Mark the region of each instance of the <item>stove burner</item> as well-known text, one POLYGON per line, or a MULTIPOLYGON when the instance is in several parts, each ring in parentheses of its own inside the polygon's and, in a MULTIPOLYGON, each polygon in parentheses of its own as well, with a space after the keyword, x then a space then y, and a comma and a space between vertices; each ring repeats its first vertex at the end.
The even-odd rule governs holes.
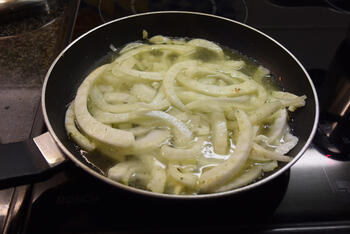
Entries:
POLYGON ((325 7, 338 12, 341 13, 350 13, 350 1, 346 0, 311 0, 307 1, 303 0, 267 0, 272 4, 281 7, 325 7))
POLYGON ((172 10, 181 11, 190 11, 206 13, 225 17, 239 21, 245 23, 247 20, 248 13, 247 6, 244 0, 192 0, 194 1, 186 0, 173 1, 169 0, 133 0, 121 1, 113 0, 115 1, 99 0, 99 10, 100 16, 103 22, 107 22, 120 17, 133 14, 149 12, 156 11, 168 11, 172 10))
POLYGON ((340 12, 345 13, 350 13, 350 1, 346 0, 325 0, 327 4, 333 8, 334 9, 340 12))
MULTIPOLYGON (((154 1, 149 1, 148 4, 148 11, 176 10, 183 11, 197 11, 210 14, 214 14, 214 16, 217 12, 217 6, 215 0, 198 0, 194 1, 182 0, 175 1, 167 0, 158 0, 154 1), (193 2, 197 2, 194 5, 193 2)), ((142 9, 142 1, 131 0, 130 4, 133 12, 135 14, 144 12, 144 9, 142 9)))

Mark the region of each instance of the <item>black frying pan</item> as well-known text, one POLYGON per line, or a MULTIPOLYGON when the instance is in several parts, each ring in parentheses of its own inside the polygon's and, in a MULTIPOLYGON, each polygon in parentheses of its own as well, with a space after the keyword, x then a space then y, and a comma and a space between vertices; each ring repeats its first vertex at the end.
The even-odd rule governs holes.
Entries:
POLYGON ((39 176, 50 167, 57 166, 62 160, 62 156, 48 150, 47 144, 54 145, 50 140, 50 134, 62 152, 79 166, 91 174, 110 184, 133 192, 160 197, 181 197, 181 196, 157 194, 129 187, 109 179, 99 173, 94 166, 86 162, 73 142, 68 139, 64 126, 64 120, 67 104, 73 100, 78 87, 85 77, 98 66, 110 62, 113 55, 110 48, 111 43, 116 47, 141 39, 142 30, 146 30, 152 35, 162 35, 176 37, 203 38, 227 46, 253 58, 271 71, 276 77, 283 76, 282 85, 285 90, 300 95, 304 94, 308 97, 306 106, 295 112, 293 125, 294 133, 299 139, 299 144, 288 154, 294 157, 294 160, 282 166, 278 171, 255 183, 229 192, 191 196, 184 196, 188 198, 217 197, 252 189, 271 180, 284 172, 300 158, 311 142, 315 132, 318 120, 318 100, 314 86, 306 71, 297 59, 286 49, 275 40, 253 28, 235 21, 216 16, 199 13, 185 12, 156 12, 130 16, 113 21, 100 26, 83 35, 68 46, 56 59, 49 70, 44 83, 42 95, 42 105, 45 121, 50 133, 35 140, 41 151, 47 159, 45 150, 50 153, 48 162, 38 155, 38 149, 33 149, 31 139, 20 145, 33 151, 30 155, 17 155, 15 144, 9 152, 12 158, 4 157, 0 163, 0 178, 3 185, 9 182, 23 182, 25 178, 32 180, 34 175, 39 176), (23 164, 21 160, 27 160, 23 164))

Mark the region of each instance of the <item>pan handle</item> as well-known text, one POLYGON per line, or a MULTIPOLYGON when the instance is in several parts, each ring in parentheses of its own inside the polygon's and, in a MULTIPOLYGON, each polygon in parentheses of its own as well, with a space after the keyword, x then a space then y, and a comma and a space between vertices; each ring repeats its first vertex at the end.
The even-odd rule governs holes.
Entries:
POLYGON ((66 159, 54 141, 49 132, 48 131, 40 136, 20 142, 0 145, 0 151, 4 154, 0 156, 0 188, 5 188, 41 181, 48 178, 55 170, 52 169, 63 163, 66 159))

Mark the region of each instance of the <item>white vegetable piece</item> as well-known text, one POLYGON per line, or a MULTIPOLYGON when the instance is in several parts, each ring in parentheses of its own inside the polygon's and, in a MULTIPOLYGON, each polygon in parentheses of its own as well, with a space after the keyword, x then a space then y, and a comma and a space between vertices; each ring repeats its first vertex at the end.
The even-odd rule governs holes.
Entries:
MULTIPOLYGON (((103 97, 105 101, 111 104, 118 104, 125 103, 123 104, 130 103, 134 103, 138 100, 135 97, 127 93, 121 92, 113 92, 109 93, 104 93, 103 97)), ((110 85, 109 87, 111 87, 110 85)))
POLYGON ((237 176, 233 181, 223 186, 216 190, 216 192, 221 192, 231 190, 237 188, 242 187, 249 184, 260 176, 261 176, 262 170, 263 169, 259 166, 256 166, 250 169, 246 172, 241 175, 237 176))
POLYGON ((212 133, 212 140, 215 153, 220 154, 226 154, 228 145, 228 136, 226 120, 224 113, 220 112, 214 112, 210 114, 212 133))
POLYGON ((103 97, 103 94, 99 91, 97 87, 92 87, 90 92, 91 102, 103 111, 107 112, 118 113, 132 112, 136 110, 158 110, 166 108, 168 106, 166 102, 152 103, 154 102, 149 103, 139 102, 127 104, 110 104, 105 101, 103 97))
POLYGON ((280 109, 282 105, 279 101, 274 101, 276 102, 272 102, 266 103, 261 106, 249 116, 249 118, 252 124, 255 124, 263 120, 273 114, 280 109))
POLYGON ((284 154, 288 153, 291 149, 295 147, 298 142, 298 138, 287 132, 285 136, 284 137, 284 143, 282 143, 278 146, 276 147, 275 152, 277 153, 284 154))
POLYGON ((266 162, 261 165, 260 166, 264 172, 268 172, 272 171, 278 167, 278 165, 277 160, 271 160, 273 161, 266 162))
POLYGON ((150 43, 157 44, 165 44, 171 42, 171 40, 167 37, 159 35, 158 35, 151 37, 149 40, 150 43))
POLYGON ((129 161, 121 162, 117 164, 108 170, 108 172, 107 176, 112 179, 123 183, 127 185, 128 185, 130 177, 135 173, 140 172, 145 172, 145 168, 143 166, 141 161, 132 160, 134 161, 129 161))
POLYGON ((271 126, 270 125, 269 131, 267 135, 269 138, 268 143, 276 143, 275 141, 279 140, 281 137, 285 132, 288 125, 287 122, 287 115, 288 117, 287 110, 284 108, 278 111, 279 115, 275 120, 271 126))
POLYGON ((112 145, 118 147, 127 147, 133 145, 135 141, 133 134, 129 132, 113 128, 107 125, 101 123, 94 119, 89 112, 87 108, 88 95, 90 90, 92 86, 96 80, 103 72, 109 65, 105 65, 98 68, 91 73, 83 82, 79 88, 74 102, 74 108, 77 122, 82 131, 95 140, 100 141, 106 144, 112 145))
POLYGON ((252 127, 247 115, 241 110, 236 110, 236 117, 238 122, 239 130, 239 138, 238 138, 235 150, 231 155, 229 159, 215 167, 206 171, 201 175, 199 183, 201 193, 202 192, 208 192, 215 191, 219 187, 226 183, 236 175, 237 175, 247 160, 249 152, 251 148, 252 138, 253 136, 252 127))
POLYGON ((174 84, 176 78, 179 72, 180 72, 184 69, 187 69, 196 65, 197 63, 196 61, 190 60, 188 61, 180 62, 172 66, 167 72, 164 79, 162 84, 163 90, 169 102, 173 105, 179 109, 183 111, 186 109, 184 105, 181 101, 177 96, 175 91, 174 84))
POLYGON ((105 124, 114 124, 121 123, 130 122, 138 118, 140 118, 140 111, 138 112, 130 112, 117 114, 108 112, 101 111, 100 109, 95 107, 96 108, 90 108, 90 111, 93 117, 98 121, 105 124))
POLYGON ((178 182, 184 185, 192 188, 196 186, 198 179, 199 178, 195 175, 191 173, 182 172, 180 167, 170 163, 168 168, 168 172, 170 176, 178 182))
POLYGON ((149 102, 151 102, 156 94, 156 90, 145 84, 139 83, 141 84, 136 84, 131 88, 130 93, 134 96, 140 101, 148 103, 149 102))
POLYGON ((167 145, 163 145, 161 148, 161 156, 169 161, 175 162, 188 161, 192 161, 196 159, 201 153, 201 152, 203 145, 203 140, 198 140, 192 147, 183 149, 184 148, 177 148, 171 147, 167 145))
POLYGON ((151 178, 148 184, 147 183, 147 188, 152 191, 158 193, 164 193, 164 191, 166 183, 167 178, 166 177, 166 170, 156 162, 154 162, 154 164, 152 168, 151 169, 151 178))
POLYGON ((276 98, 286 107, 288 107, 288 110, 293 112, 294 111, 298 108, 304 106, 305 106, 305 99, 307 98, 306 95, 298 96, 294 94, 287 92, 277 91, 273 91, 272 94, 272 96, 276 98))
POLYGON ((145 46, 145 44, 141 43, 135 42, 133 43, 129 43, 124 47, 121 49, 119 53, 122 54, 135 49, 138 47, 145 46))
POLYGON ((154 150, 160 147, 162 146, 160 145, 166 141, 166 140, 170 138, 170 133, 167 129, 162 130, 158 129, 155 129, 151 131, 146 135, 136 139, 134 146, 130 151, 133 152, 146 152, 154 150))
MULTIPOLYGON (((262 158, 262 160, 267 159, 276 160, 286 162, 288 162, 292 160, 292 158, 288 156, 282 154, 277 151, 278 150, 272 151, 268 150, 261 146, 255 143, 253 143, 252 148, 250 155, 252 156, 249 156, 255 160, 259 160, 259 158, 262 158)), ((287 147, 286 145, 285 147, 287 147)), ((280 150, 282 150, 281 148, 280 150)))
POLYGON ((174 130, 174 132, 176 139, 175 139, 179 145, 183 145, 189 142, 192 138, 192 133, 191 131, 184 123, 173 116, 161 111, 151 111, 147 113, 146 112, 145 116, 156 118, 157 118, 165 122, 165 123, 170 125, 174 130))
POLYGON ((203 112, 207 113, 216 112, 230 111, 237 108, 245 110, 252 110, 253 106, 249 105, 249 97, 247 96, 239 96, 241 97, 226 98, 214 97, 202 98, 198 100, 189 103, 185 105, 188 110, 191 110, 203 112))
POLYGON ((68 134, 81 148, 87 151, 93 151, 96 147, 96 145, 82 134, 77 128, 75 125, 74 105, 74 103, 71 103, 68 108, 66 112, 65 119, 65 127, 68 134))
POLYGON ((187 42, 187 45, 195 46, 197 47, 201 47, 212 51, 220 55, 223 55, 223 51, 220 46, 210 41, 203 39, 194 39, 187 42))
POLYGON ((221 86, 204 84, 199 82, 198 81, 185 76, 179 76, 177 80, 184 86, 188 88, 189 89, 194 90, 203 94, 209 95, 212 96, 240 96, 248 94, 255 92, 257 88, 255 84, 256 83, 254 83, 250 81, 245 81, 241 83, 238 84, 234 84, 226 86, 221 86))
POLYGON ((253 75, 253 79, 259 82, 262 82, 263 77, 268 76, 266 75, 270 74, 270 71, 266 68, 265 68, 262 66, 258 66, 258 68, 257 69, 253 75))

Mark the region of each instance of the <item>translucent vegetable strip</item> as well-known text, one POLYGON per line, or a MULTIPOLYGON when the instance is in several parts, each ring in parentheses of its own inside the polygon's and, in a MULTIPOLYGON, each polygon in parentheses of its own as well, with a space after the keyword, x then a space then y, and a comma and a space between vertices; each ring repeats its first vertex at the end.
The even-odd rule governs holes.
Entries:
POLYGON ((149 39, 149 43, 150 42, 154 44, 164 44, 169 43, 172 41, 167 37, 166 37, 159 35, 157 35, 152 37, 149 39))
POLYGON ((168 171, 169 175, 178 182, 185 185, 186 186, 192 187, 196 186, 198 179, 199 178, 195 175, 191 173, 183 173, 181 170, 181 168, 173 164, 169 164, 168 171))
POLYGON ((163 193, 165 188, 166 182, 166 170, 156 162, 154 162, 154 164, 151 169, 151 178, 147 185, 147 188, 151 191, 158 193, 163 193))
POLYGON ((191 79, 185 76, 179 76, 177 80, 183 85, 189 89, 194 90, 201 93, 213 96, 239 96, 248 94, 252 93, 256 91, 256 87, 253 82, 246 81, 239 84, 235 84, 227 86, 222 87, 220 86, 203 84, 199 82, 196 80, 191 79))
POLYGON ((141 79, 149 80, 153 80, 158 81, 163 80, 163 74, 159 72, 151 72, 141 71, 133 69, 129 69, 129 68, 122 66, 117 67, 119 68, 114 68, 113 71, 114 74, 116 74, 119 72, 141 79))
POLYGON ((133 149, 129 150, 132 152, 136 152, 134 151, 141 152, 150 151, 161 147, 161 144, 165 142, 166 140, 170 138, 170 132, 167 130, 160 130, 156 129, 151 131, 144 136, 136 139, 133 149))
POLYGON ((215 153, 220 154, 226 154, 227 149, 228 145, 228 135, 226 121, 225 115, 221 112, 214 112, 210 114, 212 133, 212 140, 214 148, 215 153))
POLYGON ((262 170, 262 168, 258 166, 256 166, 250 169, 246 172, 241 175, 237 176, 234 180, 216 190, 216 192, 221 192, 230 190, 241 187, 247 185, 255 180, 260 176, 261 176, 262 170))
POLYGON ((270 71, 262 66, 258 66, 258 67, 255 72, 253 76, 253 79, 259 82, 262 82, 263 77, 264 77, 270 74, 270 71))
POLYGON ((181 72, 183 69, 187 69, 197 64, 197 62, 195 61, 189 60, 191 61, 186 61, 178 63, 172 66, 168 71, 165 76, 165 78, 163 81, 163 90, 169 102, 176 107, 181 110, 185 110, 186 109, 184 105, 181 101, 177 96, 175 91, 174 84, 176 77, 180 71, 181 72))
POLYGON ((84 150, 88 151, 92 151, 96 148, 95 144, 86 137, 76 128, 75 121, 74 109, 74 105, 75 104, 71 103, 68 108, 66 112, 65 119, 65 127, 67 132, 69 136, 81 146, 84 150))
MULTIPOLYGON (((232 62, 236 63, 238 61, 234 61, 231 60, 227 61, 222 64, 205 63, 201 64, 200 69, 198 69, 199 72, 204 70, 202 69, 204 68, 208 69, 209 72, 214 73, 212 72, 219 73, 217 72, 221 73, 226 74, 232 79, 230 80, 235 80, 246 81, 251 80, 251 77, 250 77, 239 71, 232 68, 232 62)), ((243 63, 245 62, 240 62, 243 63)))
POLYGON ((105 70, 108 65, 105 65, 98 68, 91 73, 83 82, 79 88, 74 102, 74 108, 77 122, 82 131, 92 138, 96 140, 101 142, 119 147, 126 147, 130 146, 135 142, 134 137, 132 133, 112 128, 97 121, 92 117, 87 108, 87 104, 88 94, 92 86, 101 73, 105 70))
POLYGON ((263 120, 267 117, 273 114, 277 111, 282 107, 282 104, 278 101, 274 102, 266 103, 261 106, 249 116, 249 118, 252 124, 258 123, 259 121, 263 120))
POLYGON ((107 112, 102 111, 98 108, 90 108, 91 113, 94 118, 98 121, 105 124, 112 124, 129 122, 134 120, 138 118, 140 118, 140 112, 134 112, 122 113, 118 114, 107 112))
POLYGON ((161 153, 162 157, 163 157, 169 161, 192 161, 196 159, 201 153, 201 151, 203 146, 203 142, 204 141, 200 140, 199 141, 195 143, 192 147, 184 149, 182 148, 177 148, 171 147, 167 145, 163 145, 161 148, 161 153))
POLYGON ((205 98, 194 101, 189 103, 185 105, 188 110, 192 110, 209 113, 217 111, 221 112, 226 111, 230 111, 237 108, 245 110, 251 110, 252 108, 247 101, 249 100, 249 97, 245 96, 240 96, 242 97, 230 98, 205 98))
POLYGON ((127 162, 122 162, 117 164, 113 167, 109 169, 108 173, 108 177, 112 178, 114 180, 119 181, 127 185, 129 184, 129 180, 132 175, 137 172, 144 171, 145 171, 145 169, 140 161, 125 161, 127 162))
POLYGON ((126 46, 121 49, 119 53, 122 54, 127 52, 131 50, 133 50, 138 47, 143 46, 145 45, 143 43, 133 42, 135 43, 130 43, 126 45, 126 46))
MULTIPOLYGON (((110 93, 106 93, 103 95, 103 99, 107 102, 111 104, 131 103, 133 103, 137 101, 137 99, 133 96, 129 94, 121 92, 117 93, 118 92, 112 92, 110 93)), ((111 87, 110 85, 109 87, 111 87)))
POLYGON ((159 50, 168 50, 173 51, 180 54, 184 54, 189 52, 194 49, 189 46, 179 45, 150 45, 152 46, 148 46, 140 47, 136 48, 124 53, 113 61, 112 65, 119 64, 129 58, 138 54, 152 51, 159 50))
POLYGON ((215 167, 206 171, 201 175, 199 183, 200 183, 200 192, 208 192, 213 191, 226 183, 238 173, 244 165, 247 160, 249 152, 251 148, 251 144, 253 135, 252 131, 252 127, 247 115, 241 110, 236 110, 236 117, 238 122, 239 130, 239 138, 238 138, 235 151, 232 153, 229 159, 215 167))
POLYGON ((273 123, 269 128, 269 132, 267 136, 269 137, 268 143, 272 143, 280 139, 280 138, 284 133, 286 130, 288 124, 287 123, 287 113, 286 109, 281 109, 279 112, 279 116, 277 117, 273 123))
POLYGON ((164 112, 158 111, 153 111, 146 113, 145 116, 156 118, 157 118, 163 121, 167 124, 168 124, 174 129, 174 133, 176 138, 176 142, 181 145, 183 145, 187 143, 192 139, 192 133, 190 129, 182 122, 174 117, 164 112))
POLYGON ((131 112, 135 110, 141 110, 139 109, 146 110, 156 110, 163 109, 167 107, 166 103, 156 103, 158 104, 140 102, 127 104, 110 104, 106 102, 103 98, 103 94, 95 87, 94 86, 91 90, 90 95, 92 102, 100 109, 106 112, 119 113, 131 112))
POLYGON ((278 167, 278 165, 277 160, 272 160, 271 162, 271 160, 268 162, 262 163, 260 166, 264 172, 268 172, 272 171, 278 167))
POLYGON ((295 147, 298 142, 298 138, 294 136, 288 132, 287 132, 283 139, 284 142, 277 146, 275 150, 275 152, 282 154, 284 154, 288 153, 291 149, 295 147))
POLYGON ((222 51, 221 47, 210 41, 202 39, 192 39, 194 40, 190 40, 187 44, 188 45, 199 47, 201 47, 215 52, 221 55, 223 55, 223 49, 222 51))
POLYGON ((250 153, 255 160, 259 159, 260 158, 265 159, 278 160, 276 161, 288 162, 292 160, 292 158, 288 156, 283 155, 273 151, 268 150, 261 146, 256 143, 253 143, 251 153, 250 153))

